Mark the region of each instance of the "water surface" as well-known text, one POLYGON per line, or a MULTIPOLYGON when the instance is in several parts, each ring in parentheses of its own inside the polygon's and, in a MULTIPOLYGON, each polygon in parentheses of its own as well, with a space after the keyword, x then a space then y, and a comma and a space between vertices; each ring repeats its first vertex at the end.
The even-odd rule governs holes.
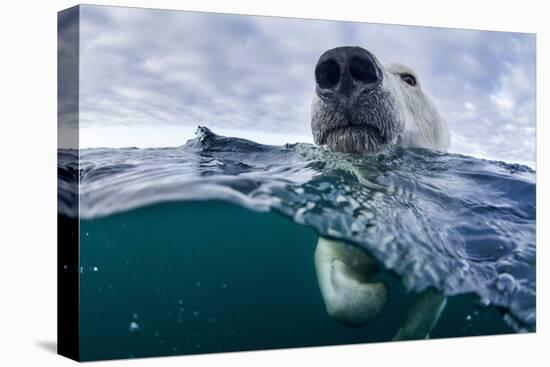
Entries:
MULTIPOLYGON (((333 153, 309 144, 268 146, 241 139, 217 136, 206 128, 200 128, 196 138, 179 147, 154 149, 81 149, 79 167, 75 151, 60 151, 60 181, 77 174, 80 179, 81 295, 81 320, 83 357, 94 359, 335 344, 391 340, 403 320, 411 294, 431 287, 451 297, 447 308, 430 337, 477 335, 535 330, 535 172, 528 167, 421 149, 400 149, 369 157, 333 153), (391 288, 389 305, 377 321, 363 329, 351 329, 340 325, 326 315, 313 269, 313 249, 319 234, 359 245, 375 257, 386 270, 382 276, 391 288)), ((75 217, 78 210, 73 204, 76 192, 63 191, 59 206, 62 215, 75 217)))

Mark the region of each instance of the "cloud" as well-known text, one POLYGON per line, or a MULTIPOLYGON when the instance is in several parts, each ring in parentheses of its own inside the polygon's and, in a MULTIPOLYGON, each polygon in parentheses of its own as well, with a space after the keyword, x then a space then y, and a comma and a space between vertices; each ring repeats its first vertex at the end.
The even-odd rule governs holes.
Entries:
MULTIPOLYGON (((139 127, 183 126, 190 129, 200 124, 216 129, 286 135, 291 137, 310 136, 310 104, 314 89, 313 68, 320 54, 330 48, 343 45, 358 45, 373 51, 383 63, 398 62, 411 66, 417 71, 423 88, 439 108, 452 129, 452 151, 488 158, 519 162, 535 162, 535 36, 527 34, 311 20, 112 7, 83 6, 81 10, 80 121, 85 129, 128 126, 128 130, 139 127)), ((130 146, 135 134, 129 133, 127 139, 130 146)), ((156 134, 159 145, 164 145, 160 134, 156 134)))

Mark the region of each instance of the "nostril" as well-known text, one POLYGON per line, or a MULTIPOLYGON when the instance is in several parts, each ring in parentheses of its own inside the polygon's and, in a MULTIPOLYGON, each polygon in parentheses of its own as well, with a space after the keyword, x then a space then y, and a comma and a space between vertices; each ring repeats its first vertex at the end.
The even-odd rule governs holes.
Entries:
POLYGON ((367 58, 357 56, 353 56, 349 61, 349 71, 352 78, 358 81, 369 84, 376 82, 378 78, 375 67, 373 61, 367 58))
POLYGON ((332 88, 337 85, 340 77, 340 69, 338 65, 334 60, 330 59, 322 62, 316 67, 315 73, 316 81, 319 87, 325 89, 332 88))

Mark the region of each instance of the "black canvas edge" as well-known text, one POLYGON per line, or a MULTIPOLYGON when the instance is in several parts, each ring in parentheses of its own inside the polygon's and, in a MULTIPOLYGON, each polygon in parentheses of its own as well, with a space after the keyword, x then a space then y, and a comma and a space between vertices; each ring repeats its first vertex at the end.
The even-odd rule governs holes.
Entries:
POLYGON ((79 283, 80 273, 79 250, 79 181, 78 168, 70 174, 59 169, 60 149, 70 146, 78 158, 79 138, 78 120, 79 106, 79 48, 80 9, 79 5, 58 12, 57 25, 58 58, 57 64, 58 132, 58 168, 57 261, 57 354, 80 361, 79 283), (59 207, 61 199, 61 177, 63 177, 64 185, 68 185, 73 194, 69 201, 70 206, 75 209, 73 215, 62 214, 59 207))

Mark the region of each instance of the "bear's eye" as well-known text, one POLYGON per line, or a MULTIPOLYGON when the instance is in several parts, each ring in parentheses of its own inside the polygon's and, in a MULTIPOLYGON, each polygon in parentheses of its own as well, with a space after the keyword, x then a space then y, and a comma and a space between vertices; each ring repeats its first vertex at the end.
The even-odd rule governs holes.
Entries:
POLYGON ((405 74, 401 74, 401 76, 402 80, 406 82, 408 84, 412 86, 416 86, 417 85, 417 81, 415 77, 412 75, 407 73, 405 74))

